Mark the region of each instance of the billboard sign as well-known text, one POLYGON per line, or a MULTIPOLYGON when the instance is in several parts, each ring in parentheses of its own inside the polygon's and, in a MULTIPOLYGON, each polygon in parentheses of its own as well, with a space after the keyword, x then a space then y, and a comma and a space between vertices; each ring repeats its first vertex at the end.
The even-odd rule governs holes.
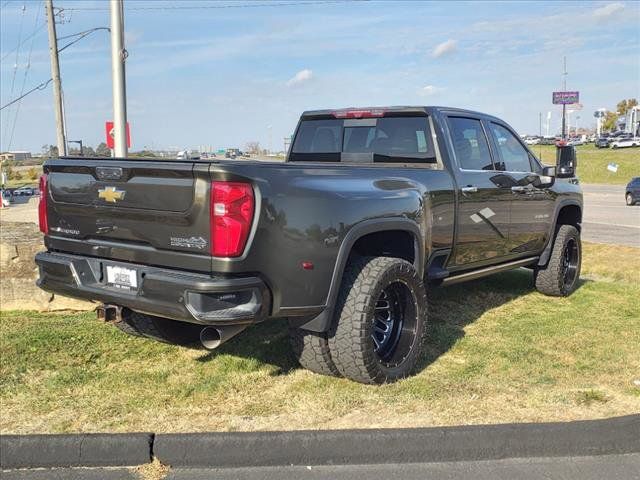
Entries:
POLYGON ((579 91, 561 91, 559 92, 553 92, 552 99, 552 104, 566 105, 575 104, 579 103, 579 91))

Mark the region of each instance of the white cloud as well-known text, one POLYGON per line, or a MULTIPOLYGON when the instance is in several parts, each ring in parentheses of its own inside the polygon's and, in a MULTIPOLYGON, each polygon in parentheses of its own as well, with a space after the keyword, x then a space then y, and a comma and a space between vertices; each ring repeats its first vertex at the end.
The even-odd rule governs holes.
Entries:
POLYGON ((433 85, 426 85, 418 90, 418 95, 424 97, 426 97, 434 95, 441 92, 444 89, 433 85))
POLYGON ((433 49, 432 53, 433 57, 439 58, 439 57, 455 52, 458 43, 454 40, 450 39, 446 41, 439 44, 433 49))
POLYGON ((303 69, 295 74, 293 77, 286 82, 286 86, 290 87, 298 85, 307 82, 313 78, 313 74, 312 70, 308 69, 303 69))
POLYGON ((602 7, 598 8, 593 11, 593 17, 599 20, 603 20, 608 18, 623 10, 625 7, 623 3, 618 2, 614 3, 610 3, 602 7))

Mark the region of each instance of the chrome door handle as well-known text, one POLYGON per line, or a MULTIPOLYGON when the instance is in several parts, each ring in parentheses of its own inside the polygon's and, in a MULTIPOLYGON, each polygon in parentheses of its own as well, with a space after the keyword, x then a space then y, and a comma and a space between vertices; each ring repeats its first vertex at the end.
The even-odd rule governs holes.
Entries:
POLYGON ((477 187, 473 186, 467 186, 461 188, 461 192, 464 194, 471 193, 475 193, 478 191, 477 187))

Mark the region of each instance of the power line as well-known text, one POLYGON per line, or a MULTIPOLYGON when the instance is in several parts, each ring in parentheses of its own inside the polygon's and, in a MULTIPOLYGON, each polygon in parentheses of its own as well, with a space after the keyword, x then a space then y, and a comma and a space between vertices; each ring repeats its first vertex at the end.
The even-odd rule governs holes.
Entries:
POLYGON ((47 81, 43 82, 30 90, 19 97, 16 98, 4 105, 4 106, 0 107, 0 111, 18 102, 30 94, 37 90, 42 90, 53 80, 50 77, 47 81))
MULTIPOLYGON (((217 4, 209 5, 169 5, 161 6, 161 5, 142 7, 127 7, 126 11, 152 11, 175 10, 195 10, 218 9, 256 8, 267 7, 299 6, 308 5, 313 5, 334 4, 352 2, 369 1, 367 0, 313 0, 309 1, 276 2, 246 4, 235 4, 221 5, 217 4)), ((64 9, 68 11, 105 11, 110 9, 106 7, 70 7, 64 9)))
MULTIPOLYGON (((6 104, 0 107, 0 111, 14 104, 27 96, 35 91, 44 89, 52 80, 52 78, 49 78, 22 95, 12 100, 6 104)), ((58 48, 58 53, 59 53, 76 43, 90 34, 96 31, 103 30, 110 30, 106 27, 97 27, 92 29, 72 35, 71 35, 64 38, 68 38, 72 36, 76 36, 81 35, 76 39, 59 49, 58 48)))
POLYGON ((78 38, 70 42, 66 45, 58 49, 58 53, 62 52, 62 51, 76 43, 92 33, 96 31, 105 30, 110 31, 109 27, 98 27, 82 32, 57 39, 59 40, 63 38, 70 38, 78 35, 78 38))
POLYGON ((95 31, 101 30, 105 30, 110 31, 110 27, 96 27, 91 29, 90 29, 80 32, 73 34, 72 34, 57 38, 58 40, 62 40, 78 36, 83 35, 86 33, 91 33, 95 31))
MULTIPOLYGON (((26 7, 23 3, 21 9, 22 14, 21 14, 18 32, 18 39, 17 46, 15 50, 16 54, 14 64, 11 82, 11 85, 9 97, 13 97, 15 85, 15 80, 18 68, 18 64, 20 53, 20 49, 22 36, 22 32, 26 7)), ((5 140, 4 144, 5 144, 9 134, 9 129, 7 129, 4 134, 3 139, 5 140)))
MULTIPOLYGON (((20 92, 20 96, 22 96, 25 88, 26 82, 31 65, 31 59, 35 40, 35 36, 31 35, 32 39, 27 59, 27 64, 26 64, 21 88, 20 92)), ((18 102, 15 113, 8 144, 9 151, 11 148, 16 125, 20 110, 21 103, 18 102)), ((37 8, 36 15, 34 23, 34 33, 37 27, 40 13, 40 8, 37 8)))

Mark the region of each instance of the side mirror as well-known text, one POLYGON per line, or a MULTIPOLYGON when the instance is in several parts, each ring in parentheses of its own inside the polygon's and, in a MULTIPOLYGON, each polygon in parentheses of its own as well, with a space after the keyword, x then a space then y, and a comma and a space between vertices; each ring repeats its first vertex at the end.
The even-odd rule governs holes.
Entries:
POLYGON ((556 176, 559 178, 570 178, 575 176, 577 161, 575 148, 572 146, 558 146, 556 158, 556 176))
POLYGON ((556 174, 556 167, 551 166, 543 167, 542 172, 539 176, 535 176, 535 177, 531 183, 534 187, 539 188, 549 188, 553 186, 555 182, 556 174))

